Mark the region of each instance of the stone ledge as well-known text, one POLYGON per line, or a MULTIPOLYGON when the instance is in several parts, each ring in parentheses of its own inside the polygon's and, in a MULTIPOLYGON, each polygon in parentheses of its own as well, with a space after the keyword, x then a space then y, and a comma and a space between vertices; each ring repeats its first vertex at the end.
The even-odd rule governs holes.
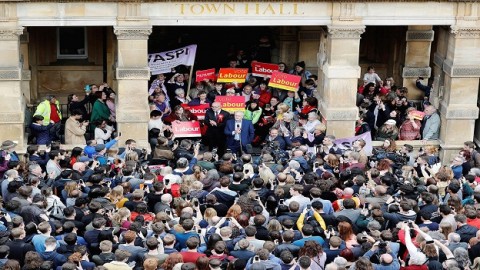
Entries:
POLYGON ((0 40, 5 41, 18 41, 20 36, 23 34, 23 27, 19 27, 21 28, 12 28, 14 29, 8 28, 0 28, 0 40))
POLYGON ((445 73, 451 77, 463 77, 476 78, 480 77, 480 67, 476 66, 471 66, 455 65, 449 60, 445 60, 443 63, 443 68, 442 68, 445 73))
POLYGON ((144 67, 146 68, 117 68, 115 73, 117 81, 118 80, 149 80, 150 78, 150 71, 148 67, 144 67))
POLYGON ((411 30, 413 31, 407 31, 406 37, 406 41, 426 41, 430 42, 433 41, 434 37, 434 32, 433 30, 421 31, 411 30))
POLYGON ((22 112, 0 112, 0 123, 3 124, 24 124, 24 113, 22 112))
POLYGON ((429 67, 404 67, 402 71, 402 77, 405 78, 415 78, 422 77, 429 78, 431 74, 431 68, 429 67))
POLYGON ((23 71, 19 68, 0 68, 0 81, 3 80, 7 80, 12 81, 21 80, 22 72, 23 71))
POLYGON ((360 78, 361 71, 361 67, 359 66, 332 66, 327 63, 327 64, 323 65, 322 70, 326 77, 330 79, 352 79, 352 78, 356 79, 360 78))

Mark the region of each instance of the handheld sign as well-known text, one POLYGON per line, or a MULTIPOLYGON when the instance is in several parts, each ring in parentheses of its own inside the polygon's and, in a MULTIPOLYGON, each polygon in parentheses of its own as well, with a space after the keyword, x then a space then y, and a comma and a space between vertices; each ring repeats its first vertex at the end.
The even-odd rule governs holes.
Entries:
POLYGON ((219 74, 217 80, 217 82, 236 82, 241 83, 245 82, 247 76, 248 70, 249 69, 243 68, 220 68, 219 74))
POLYGON ((180 105, 186 110, 188 110, 193 114, 200 120, 203 120, 205 117, 206 111, 209 107, 210 109, 210 104, 206 103, 208 104, 193 105, 183 104, 180 105))
POLYGON ((196 71, 196 78, 195 82, 200 82, 208 79, 212 81, 216 79, 215 70, 213 67, 212 69, 202 70, 200 70, 196 71))
POLYGON ((201 137, 200 122, 198 121, 183 121, 181 122, 175 121, 173 122, 172 123, 172 127, 173 133, 177 138, 181 137, 185 138, 190 137, 201 137))
POLYGON ((259 77, 270 78, 272 74, 272 72, 277 71, 278 71, 279 67, 277 64, 265 63, 263 63, 254 61, 251 63, 252 69, 252 75, 255 76, 259 77))
POLYGON ((245 97, 243 96, 216 96, 216 97, 215 101, 220 103, 222 109, 231 113, 235 112, 236 111, 244 111, 245 109, 245 97))
POLYGON ((301 78, 301 76, 293 75, 280 72, 276 71, 274 71, 270 80, 268 86, 271 87, 282 89, 290 91, 297 91, 298 89, 301 78))

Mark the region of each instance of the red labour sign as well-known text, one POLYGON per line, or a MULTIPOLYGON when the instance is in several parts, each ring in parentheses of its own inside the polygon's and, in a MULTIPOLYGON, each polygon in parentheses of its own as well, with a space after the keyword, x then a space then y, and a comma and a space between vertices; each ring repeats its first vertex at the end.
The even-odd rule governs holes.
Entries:
POLYGON ((274 71, 278 71, 279 68, 277 64, 265 63, 263 63, 254 61, 251 63, 252 69, 252 75, 254 76, 267 78, 271 77, 271 76, 274 71))
POLYGON ((172 123, 172 127, 174 135, 178 138, 181 137, 185 138, 186 137, 201 137, 200 122, 198 121, 187 121, 181 122, 175 121, 173 122, 172 123))

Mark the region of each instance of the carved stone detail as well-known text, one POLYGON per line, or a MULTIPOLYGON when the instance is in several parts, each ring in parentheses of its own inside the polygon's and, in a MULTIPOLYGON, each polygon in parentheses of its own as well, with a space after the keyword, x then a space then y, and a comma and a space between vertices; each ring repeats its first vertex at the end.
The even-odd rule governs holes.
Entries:
POLYGON ((429 30, 425 31, 407 31, 406 37, 406 41, 433 41, 434 37, 434 31, 432 30, 429 30))
POLYGON ((402 76, 403 78, 407 78, 430 77, 431 73, 431 68, 429 67, 404 67, 402 72, 402 76))
POLYGON ((435 65, 441 68, 442 66, 443 68, 444 59, 445 61, 444 57, 436 52, 435 54, 434 52, 434 57, 433 61, 435 65))
POLYGON ((355 18, 355 3, 349 2, 345 2, 347 3, 340 3, 340 13, 339 20, 342 21, 353 21, 355 18))
POLYGON ((143 27, 115 27, 114 32, 117 37, 117 39, 122 40, 146 40, 152 32, 152 27, 150 26, 147 26, 143 27))
POLYGON ((360 39, 362 34, 365 32, 365 26, 361 25, 363 26, 328 26, 328 29, 329 37, 333 39, 360 39))
POLYGON ((468 27, 456 26, 452 26, 451 29, 451 33, 453 33, 454 34, 456 38, 472 38, 472 39, 476 38, 480 38, 480 27, 468 27))
POLYGON ((2 68, 4 69, 0 69, 0 80, 20 80, 21 78, 21 70, 17 68, 10 68, 12 69, 2 68))
POLYGON ((148 67, 146 68, 117 68, 116 71, 116 79, 119 80, 125 79, 132 80, 148 80, 150 77, 150 71, 148 67))
POLYGON ((19 27, 21 28, 7 29, 0 29, 0 40, 4 40, 5 41, 10 40, 14 40, 14 41, 19 39, 19 36, 23 34, 23 27, 19 27))
POLYGON ((477 119, 479 115, 479 108, 475 106, 455 105, 446 106, 446 104, 442 103, 441 106, 441 111, 445 111, 445 115, 446 119, 461 119, 465 120, 470 119, 477 119))
POLYGON ((480 67, 476 66, 469 66, 453 65, 451 61, 447 60, 446 59, 443 63, 443 71, 448 75, 451 77, 474 77, 472 78, 480 77, 480 67))
POLYGON ((31 71, 29 70, 22 70, 22 72, 21 76, 22 80, 31 80, 31 71))

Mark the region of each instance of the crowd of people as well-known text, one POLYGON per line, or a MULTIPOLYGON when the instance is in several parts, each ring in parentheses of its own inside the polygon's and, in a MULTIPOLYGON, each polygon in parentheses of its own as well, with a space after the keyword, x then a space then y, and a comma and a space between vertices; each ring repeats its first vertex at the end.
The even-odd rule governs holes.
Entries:
MULTIPOLYGON (((16 142, 5 140, 0 147, 1 206, 0 217, 0 269, 72 269, 220 270, 231 269, 264 270, 387 270, 480 269, 480 185, 480 155, 473 142, 467 142, 449 166, 440 165, 437 148, 428 142, 438 137, 438 115, 434 107, 425 102, 422 111, 408 102, 405 88, 395 86, 390 77, 384 84, 371 68, 364 78, 365 82, 358 91, 360 113, 357 134, 370 131, 373 137, 385 143, 370 154, 365 151, 366 141, 358 138, 347 151, 337 146, 334 137, 320 120, 316 95, 316 77, 305 70, 305 62, 297 62, 291 72, 302 77, 300 89, 296 92, 269 88, 267 81, 252 76, 244 83, 224 84, 205 80, 188 90, 185 74, 159 74, 148 89, 151 112, 148 130, 152 153, 138 147, 134 139, 129 138, 113 153, 113 147, 120 139, 115 129, 114 91, 105 84, 87 86, 85 100, 73 95, 69 97, 70 114, 65 123, 64 138, 66 144, 83 145, 67 151, 57 142, 62 114, 54 96, 49 96, 38 108, 32 124, 37 143, 29 146, 25 157, 15 153, 16 142), (202 140, 178 138, 170 126, 177 121, 200 121, 202 125, 202 140), (245 96, 245 110, 230 113, 224 110, 216 96, 245 96), (396 139, 406 140, 421 139, 426 142, 417 154, 411 145, 397 145, 396 139), (184 106, 210 104, 202 120, 184 106), (87 140, 84 135, 91 131, 94 135, 87 140), (92 104, 92 110, 86 110, 85 104, 92 104)), ((280 63, 281 71, 288 72, 285 63, 280 63)), ((418 86, 429 92, 419 79, 418 86)))

